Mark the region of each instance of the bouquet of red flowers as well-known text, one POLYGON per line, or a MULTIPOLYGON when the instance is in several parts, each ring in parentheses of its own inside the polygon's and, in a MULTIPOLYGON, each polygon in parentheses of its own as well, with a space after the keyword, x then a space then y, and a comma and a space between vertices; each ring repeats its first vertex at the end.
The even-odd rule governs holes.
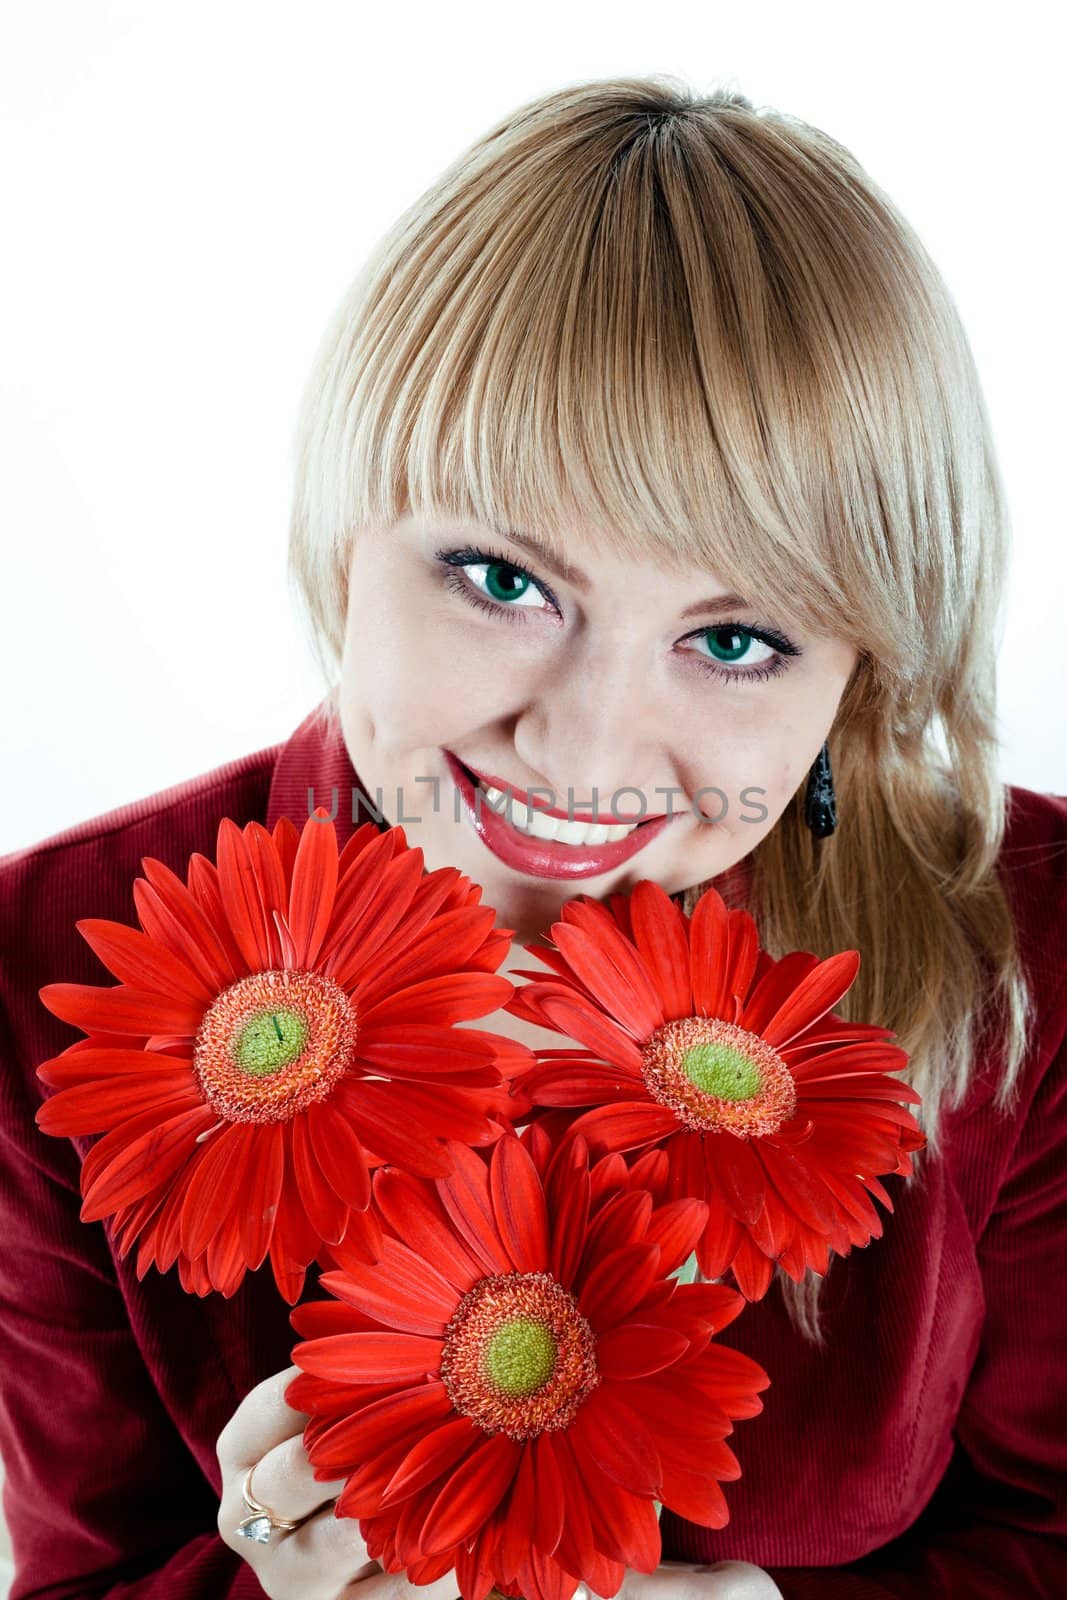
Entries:
POLYGON ((187 1292, 231 1294, 268 1256, 280 1294, 293 1306, 315 1258, 329 1298, 297 1307, 289 1403, 309 1415, 303 1441, 317 1478, 347 1480, 333 1513, 358 1519, 370 1554, 424 1584, 455 1568, 465 1600, 501 1593, 568 1600, 580 1580, 604 1596, 617 1592, 626 1566, 650 1573, 660 1564, 659 1508, 715 1528, 729 1519, 720 1484, 741 1475, 726 1436, 762 1409, 763 1368, 713 1337, 766 1291, 776 1262, 795 1279, 882 1233, 870 1194, 893 1208, 879 1175, 908 1172, 924 1138, 907 1106, 920 1096, 894 1076, 908 1061, 887 1030, 832 1014, 857 974, 859 954, 768 956, 752 920, 708 889, 689 918, 651 881, 603 903, 581 895, 563 907, 521 988, 497 972, 512 940, 471 880, 451 867, 428 873, 400 827, 361 826, 339 854, 333 824, 321 807, 303 826, 220 823, 216 864, 194 854, 184 880, 148 856, 133 891, 140 928, 89 918, 76 924, 118 984, 47 984, 40 999, 86 1035, 36 1070, 51 1090, 36 1119, 50 1135, 99 1134, 82 1167, 83 1220, 110 1220, 121 1256, 139 1239, 137 1273, 176 1266, 187 1292), (535 1050, 469 1023, 502 1008, 578 1043, 535 1050), (732 1273, 737 1286, 683 1281, 694 1263, 708 1280, 732 1273))

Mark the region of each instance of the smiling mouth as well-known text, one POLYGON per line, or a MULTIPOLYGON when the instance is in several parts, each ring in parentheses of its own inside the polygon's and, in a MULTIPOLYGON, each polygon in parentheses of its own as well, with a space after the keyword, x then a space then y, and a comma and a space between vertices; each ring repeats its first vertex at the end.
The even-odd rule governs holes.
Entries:
POLYGON ((542 809, 532 810, 520 791, 496 789, 490 780, 494 775, 481 775, 442 746, 445 761, 463 802, 467 817, 483 845, 507 866, 523 875, 574 882, 597 877, 625 866, 651 845, 671 823, 672 813, 632 823, 621 823, 610 829, 607 823, 574 823, 568 817, 556 818, 542 809))
POLYGON ((599 846, 617 842, 661 819, 662 814, 630 822, 590 822, 570 817, 553 815, 545 806, 536 807, 519 798, 525 791, 499 788, 491 784, 476 771, 454 755, 455 761, 490 808, 528 838, 578 847, 599 846))

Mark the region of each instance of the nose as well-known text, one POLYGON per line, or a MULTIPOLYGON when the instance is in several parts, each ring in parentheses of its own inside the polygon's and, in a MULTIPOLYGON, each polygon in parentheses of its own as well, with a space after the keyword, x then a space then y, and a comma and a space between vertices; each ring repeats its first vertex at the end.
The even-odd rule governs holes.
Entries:
POLYGON ((612 797, 622 790, 616 807, 622 815, 656 815, 668 809, 665 797, 654 792, 655 774, 665 769, 661 740, 665 723, 662 706, 657 706, 649 672, 631 638, 622 637, 594 640, 589 634, 536 678, 533 695, 515 723, 513 743, 528 772, 540 773, 556 795, 553 805, 566 806, 571 788, 575 810, 594 810, 592 790, 596 788, 596 812, 610 814, 612 797))

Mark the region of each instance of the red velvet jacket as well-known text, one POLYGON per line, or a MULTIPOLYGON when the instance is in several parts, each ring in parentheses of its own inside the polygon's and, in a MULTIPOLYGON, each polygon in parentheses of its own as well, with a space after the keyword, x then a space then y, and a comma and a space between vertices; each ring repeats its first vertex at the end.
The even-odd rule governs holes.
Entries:
MULTIPOLYGON (((1067 966, 1067 799, 1011 787, 1011 824, 1003 856, 1041 1022, 1013 1115, 991 1109, 996 1060, 984 1061, 965 1105, 947 1117, 944 1155, 919 1183, 886 1178, 896 1207, 881 1239, 834 1262, 824 1290, 828 1344, 818 1351, 793 1331, 776 1286, 719 1336, 757 1359, 772 1377, 761 1416, 738 1424, 732 1439, 744 1476, 727 1487, 730 1523, 712 1532, 663 1512, 664 1557, 747 1560, 769 1569, 787 1600, 862 1600, 943 1595, 980 1600, 1067 1595, 1067 966)), ((82 1036, 39 1003, 38 988, 53 981, 113 982, 74 927, 86 915, 135 924, 132 884, 148 854, 183 874, 193 850, 214 858, 219 819, 304 822, 309 795, 331 807, 337 786, 339 842, 350 836, 353 771, 341 739, 325 740, 312 713, 291 738, 0 859, 0 1449, 6 1468, 4 1508, 17 1562, 11 1600, 105 1595, 120 1600, 208 1600, 264 1594, 250 1567, 217 1536, 217 1435, 242 1398, 259 1380, 288 1366, 295 1337, 267 1266, 248 1276, 234 1297, 185 1295, 175 1270, 135 1277, 136 1249, 119 1261, 100 1222, 80 1222, 79 1166, 94 1139, 44 1136, 33 1120, 45 1090, 34 1067, 82 1036)), ((312 1267, 303 1298, 322 1297, 312 1267)))

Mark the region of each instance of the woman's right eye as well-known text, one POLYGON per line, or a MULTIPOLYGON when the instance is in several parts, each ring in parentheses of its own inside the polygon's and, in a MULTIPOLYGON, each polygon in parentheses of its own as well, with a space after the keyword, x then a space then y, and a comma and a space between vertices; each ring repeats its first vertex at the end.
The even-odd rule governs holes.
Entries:
POLYGON ((448 576, 448 586, 475 607, 509 620, 527 620, 522 613, 538 607, 537 596, 541 596, 548 601, 550 609, 556 609, 554 600, 547 588, 524 568, 505 558, 479 549, 468 547, 460 550, 436 551, 436 558, 451 569, 448 576))

